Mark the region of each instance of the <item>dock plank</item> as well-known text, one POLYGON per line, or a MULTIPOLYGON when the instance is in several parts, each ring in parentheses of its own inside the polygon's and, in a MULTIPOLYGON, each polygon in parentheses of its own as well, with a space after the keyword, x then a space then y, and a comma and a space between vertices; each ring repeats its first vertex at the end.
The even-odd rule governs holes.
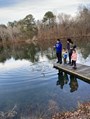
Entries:
POLYGON ((81 64, 77 64, 77 69, 76 70, 71 67, 73 66, 67 65, 56 63, 54 64, 54 68, 56 68, 71 74, 73 74, 80 77, 90 81, 90 66, 83 65, 81 64))

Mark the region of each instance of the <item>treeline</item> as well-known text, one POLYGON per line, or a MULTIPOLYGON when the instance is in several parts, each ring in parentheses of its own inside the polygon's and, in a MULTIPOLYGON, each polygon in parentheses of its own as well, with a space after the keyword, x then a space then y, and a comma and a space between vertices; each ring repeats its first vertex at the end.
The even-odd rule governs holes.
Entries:
POLYGON ((42 19, 43 20, 38 20, 36 21, 33 16, 33 15, 30 14, 25 17, 24 19, 17 21, 12 22, 8 22, 7 26, 3 24, 0 25, 0 41, 4 43, 8 41, 29 40, 27 39, 31 40, 33 39, 45 43, 43 42, 53 43, 57 38, 61 38, 74 37, 72 38, 77 37, 90 36, 90 8, 84 6, 80 6, 78 10, 77 15, 73 17, 69 15, 61 13, 56 16, 53 12, 50 11, 46 12, 42 19))
POLYGON ((9 41, 24 40, 28 39, 32 39, 33 37, 34 36, 38 34, 38 30, 34 19, 32 15, 30 14, 31 15, 27 15, 24 19, 17 21, 12 22, 8 22, 7 26, 6 26, 2 24, 0 26, 0 41, 4 42, 9 41))

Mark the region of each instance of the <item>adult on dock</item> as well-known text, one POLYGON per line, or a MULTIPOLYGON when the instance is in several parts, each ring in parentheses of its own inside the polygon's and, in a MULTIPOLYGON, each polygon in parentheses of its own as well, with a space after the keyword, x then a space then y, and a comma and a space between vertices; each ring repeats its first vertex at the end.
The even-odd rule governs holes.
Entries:
POLYGON ((72 40, 68 38, 67 41, 67 49, 69 57, 69 64, 71 64, 71 59, 73 48, 73 44, 72 40))
POLYGON ((57 41, 54 47, 56 48, 56 52, 57 58, 59 60, 56 62, 61 64, 62 62, 62 44, 60 40, 61 39, 57 39, 57 41))

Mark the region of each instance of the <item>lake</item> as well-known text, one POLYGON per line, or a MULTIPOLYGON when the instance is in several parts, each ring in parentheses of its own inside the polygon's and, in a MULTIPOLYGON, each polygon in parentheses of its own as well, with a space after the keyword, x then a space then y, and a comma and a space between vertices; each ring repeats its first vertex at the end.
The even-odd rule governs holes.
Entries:
MULTIPOLYGON (((67 74, 64 72, 62 72, 53 68, 53 64, 57 61, 55 57, 55 51, 51 49, 53 48, 49 48, 46 50, 42 50, 42 48, 33 45, 27 44, 17 45, 15 44, 11 46, 5 46, 0 47, 0 111, 7 112, 13 109, 14 105, 16 107, 15 109, 17 113, 15 117, 12 119, 39 119, 41 118, 46 119, 50 119, 51 116, 56 113, 59 112, 75 110, 77 108, 78 104, 78 103, 82 103, 90 101, 90 85, 89 83, 75 77, 75 76, 67 74)), ((76 62, 90 66, 90 44, 84 45, 81 48, 82 44, 79 44, 79 48, 77 49, 78 55, 78 61, 76 62)))

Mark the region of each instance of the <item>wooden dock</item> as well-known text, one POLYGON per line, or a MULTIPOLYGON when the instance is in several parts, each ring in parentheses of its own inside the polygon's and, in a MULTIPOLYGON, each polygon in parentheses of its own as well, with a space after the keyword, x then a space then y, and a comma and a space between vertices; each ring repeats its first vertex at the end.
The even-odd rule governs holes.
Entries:
POLYGON ((77 69, 76 70, 71 67, 73 66, 67 65, 56 63, 55 65, 54 63, 54 68, 60 69, 61 70, 70 74, 72 74, 76 76, 89 81, 90 83, 90 66, 83 65, 81 64, 77 64, 77 69))

